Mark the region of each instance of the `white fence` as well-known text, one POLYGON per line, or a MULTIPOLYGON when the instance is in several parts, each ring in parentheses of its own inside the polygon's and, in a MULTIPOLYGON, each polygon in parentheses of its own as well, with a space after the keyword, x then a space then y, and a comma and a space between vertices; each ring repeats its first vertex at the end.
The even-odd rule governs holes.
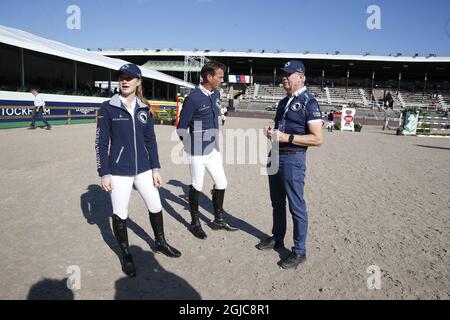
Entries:
POLYGON ((418 126, 418 130, 419 129, 426 131, 449 131, 450 133, 450 118, 448 117, 429 117, 419 116, 418 126))

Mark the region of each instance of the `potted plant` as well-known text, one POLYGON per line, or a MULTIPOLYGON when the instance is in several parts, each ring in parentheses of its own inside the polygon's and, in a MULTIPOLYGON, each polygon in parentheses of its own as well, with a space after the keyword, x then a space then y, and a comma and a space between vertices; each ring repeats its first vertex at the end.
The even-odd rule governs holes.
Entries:
POLYGON ((341 129, 341 123, 339 122, 334 124, 334 129, 338 131, 342 130, 341 129))
POLYGON ((360 123, 356 123, 354 126, 355 132, 360 132, 362 128, 362 124, 360 123))

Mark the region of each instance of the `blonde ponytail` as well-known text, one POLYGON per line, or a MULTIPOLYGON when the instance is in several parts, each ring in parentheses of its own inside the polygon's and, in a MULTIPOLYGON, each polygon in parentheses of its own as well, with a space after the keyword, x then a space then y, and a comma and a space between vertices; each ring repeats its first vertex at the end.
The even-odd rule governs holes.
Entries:
POLYGON ((140 84, 142 85, 137 86, 136 91, 136 95, 143 103, 147 105, 152 116, 154 116, 154 112, 152 109, 151 105, 145 97, 142 83, 140 84))

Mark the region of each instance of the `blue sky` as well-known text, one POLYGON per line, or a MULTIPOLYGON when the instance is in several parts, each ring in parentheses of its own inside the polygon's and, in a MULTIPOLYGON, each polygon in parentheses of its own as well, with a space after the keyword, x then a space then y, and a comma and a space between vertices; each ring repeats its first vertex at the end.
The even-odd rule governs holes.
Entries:
POLYGON ((338 51, 349 54, 359 54, 367 51, 373 54, 394 54, 401 52, 406 55, 435 53, 440 56, 450 56, 450 0, 429 0, 425 1, 411 0, 279 0, 275 1, 253 0, 94 0, 42 0, 36 1, 0 0, 0 24, 21 29, 47 38, 82 48, 162 48, 191 49, 260 50, 271 51, 324 53, 338 51), (81 30, 69 30, 65 24, 69 16, 66 12, 68 5, 77 5, 81 11, 81 30), (369 5, 379 5, 381 16, 381 30, 368 30, 366 23, 370 15, 366 11, 369 5))

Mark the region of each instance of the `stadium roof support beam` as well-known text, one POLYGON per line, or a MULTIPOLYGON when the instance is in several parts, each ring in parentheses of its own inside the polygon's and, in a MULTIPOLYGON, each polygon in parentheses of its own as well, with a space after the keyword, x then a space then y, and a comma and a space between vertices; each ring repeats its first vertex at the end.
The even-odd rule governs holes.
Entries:
POLYGON ((111 93, 111 87, 112 75, 111 70, 108 70, 108 92, 111 93))
POLYGON ((324 89, 325 75, 325 70, 323 67, 322 72, 322 81, 321 86, 322 88, 321 87, 322 91, 324 89))
POLYGON ((77 63, 75 60, 73 64, 74 68, 74 92, 77 92, 78 90, 78 68, 77 63))
POLYGON ((250 85, 254 84, 253 83, 253 60, 251 59, 249 60, 250 64, 250 85))
POLYGON ((373 100, 373 92, 374 86, 375 76, 375 72, 373 69, 372 76, 371 91, 371 97, 373 100))
POLYGON ((156 80, 152 79, 152 99, 155 99, 155 81, 156 80))
POLYGON ((24 52, 23 48, 21 48, 19 49, 20 55, 20 80, 21 90, 24 91, 25 89, 25 69, 24 56, 24 52))
POLYGON ((349 82, 350 70, 347 70, 346 84, 345 99, 346 100, 347 100, 348 86, 349 82))
POLYGON ((273 83, 273 87, 275 87, 276 80, 277 74, 277 70, 275 66, 274 68, 273 83))
POLYGON ((426 88, 428 76, 428 73, 425 73, 424 82, 424 84, 422 96, 422 101, 421 101, 423 104, 426 88))

